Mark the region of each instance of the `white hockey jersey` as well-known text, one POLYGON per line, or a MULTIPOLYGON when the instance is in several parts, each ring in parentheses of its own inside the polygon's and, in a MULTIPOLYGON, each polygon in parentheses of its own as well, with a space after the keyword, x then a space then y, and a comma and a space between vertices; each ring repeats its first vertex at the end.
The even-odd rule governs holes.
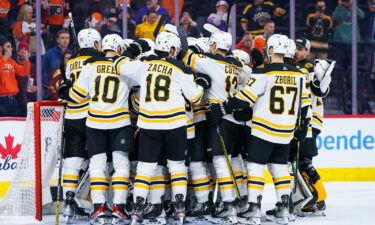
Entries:
MULTIPOLYGON (((236 93, 238 85, 244 82, 246 82, 243 70, 243 66, 242 62, 237 59, 233 57, 223 57, 219 55, 207 54, 204 55, 200 54, 196 54, 189 50, 183 59, 183 62, 188 66, 195 72, 199 73, 206 74, 211 77, 211 87, 208 93, 208 100, 214 103, 219 103, 225 101, 236 93)), ((235 120, 232 115, 225 115, 223 118, 235 123, 240 124, 242 123, 235 120)))
MULTIPOLYGON (((262 139, 273 143, 288 144, 292 139, 296 124, 299 104, 299 92, 300 82, 305 83, 305 75, 300 71, 294 67, 283 63, 268 64, 261 68, 255 69, 248 82, 245 88, 238 92, 235 97, 247 102, 253 107, 253 115, 251 125, 252 131, 252 135, 256 136, 262 139)), ((302 96, 301 103, 302 107, 307 107, 311 105, 311 101, 309 97, 309 93, 305 85, 302 85, 302 96)))
MULTIPOLYGON (((85 61, 93 56, 98 55, 98 51, 91 49, 87 50, 82 51, 77 57, 68 60, 65 72, 66 76, 66 78, 70 80, 73 84, 77 81, 80 75, 83 66, 85 61)), ((79 119, 86 118, 89 106, 89 100, 87 97, 87 99, 79 103, 68 102, 66 107, 65 118, 68 119, 79 119)))
POLYGON ((104 57, 92 57, 86 61, 86 65, 83 66, 80 76, 69 92, 70 97, 77 103, 83 102, 89 100, 89 106, 86 124, 89 128, 104 129, 114 129, 130 125, 130 118, 128 104, 129 91, 131 86, 129 80, 126 76, 118 74, 115 68, 114 61, 116 57, 112 58, 104 57))
POLYGON ((169 130, 184 126, 187 126, 187 119, 185 107, 185 99, 192 103, 199 102, 203 95, 203 88, 197 85, 194 80, 191 70, 183 65, 180 61, 172 59, 166 59, 154 55, 144 58, 144 62, 131 60, 124 58, 116 62, 117 71, 133 79, 140 87, 139 112, 137 125, 142 128, 146 129, 161 130, 169 130))

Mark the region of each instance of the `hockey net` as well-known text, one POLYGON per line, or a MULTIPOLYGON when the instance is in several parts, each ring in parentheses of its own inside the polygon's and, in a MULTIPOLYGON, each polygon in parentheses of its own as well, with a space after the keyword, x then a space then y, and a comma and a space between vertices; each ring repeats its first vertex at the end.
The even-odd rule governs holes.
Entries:
POLYGON ((27 116, 24 135, 20 152, 18 156, 17 165, 13 179, 7 193, 4 198, 0 199, 0 217, 19 216, 28 216, 33 217, 37 220, 42 220, 42 206, 52 201, 50 190, 50 185, 57 163, 61 149, 61 140, 64 110, 64 104, 54 101, 41 101, 43 102, 28 103, 27 108, 27 116))

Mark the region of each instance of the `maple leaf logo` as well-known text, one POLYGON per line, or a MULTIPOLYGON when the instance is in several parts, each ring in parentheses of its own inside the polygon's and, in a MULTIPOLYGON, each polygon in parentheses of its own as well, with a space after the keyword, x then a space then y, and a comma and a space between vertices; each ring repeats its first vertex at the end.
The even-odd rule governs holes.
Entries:
POLYGON ((5 141, 6 148, 1 143, 0 146, 0 154, 2 159, 6 159, 6 158, 9 154, 12 158, 13 159, 17 159, 18 157, 18 153, 20 152, 21 148, 21 144, 17 144, 13 149, 14 136, 11 136, 9 133, 8 136, 4 137, 5 141))

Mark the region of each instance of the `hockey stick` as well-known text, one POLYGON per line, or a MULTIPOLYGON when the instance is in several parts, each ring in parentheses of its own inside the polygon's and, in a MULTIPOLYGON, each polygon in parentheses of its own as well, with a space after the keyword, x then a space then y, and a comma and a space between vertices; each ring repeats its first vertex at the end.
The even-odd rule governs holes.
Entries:
POLYGON ((224 141, 223 136, 221 134, 219 126, 217 126, 217 130, 222 148, 226 161, 227 166, 231 176, 232 182, 234 183, 236 195, 237 199, 239 200, 241 199, 239 189, 235 178, 231 164, 224 141))
POLYGON ((69 24, 72 31, 72 36, 74 37, 72 37, 74 42, 76 53, 78 53, 80 49, 78 43, 77 36, 74 23, 73 17, 71 12, 70 11, 68 15, 69 19, 69 24))
POLYGON ((160 31, 161 27, 165 24, 167 17, 168 16, 164 13, 163 13, 160 18, 156 27, 153 33, 154 38, 156 39, 156 38, 160 31))
POLYGON ((228 3, 228 10, 226 22, 226 26, 225 31, 228 32, 229 28, 229 24, 231 12, 232 7, 237 3, 237 0, 231 0, 227 1, 228 3))
POLYGON ((61 142, 60 157, 58 175, 58 179, 57 194, 57 198, 55 214, 55 225, 57 225, 59 224, 60 206, 60 201, 62 189, 62 173, 63 161, 63 157, 65 146, 65 139, 64 135, 65 119, 64 112, 65 114, 65 106, 62 114, 63 118, 62 125, 61 142))
POLYGON ((183 53, 184 56, 188 50, 188 46, 187 35, 183 26, 182 27, 181 25, 177 27, 177 30, 178 34, 181 44, 181 50, 183 53))
MULTIPOLYGON (((299 159, 300 143, 301 145, 300 141, 297 141, 297 149, 295 161, 295 165, 293 168, 294 171, 293 172, 295 177, 294 184, 295 184, 293 189, 293 193, 295 194, 297 189, 298 181, 297 183, 296 175, 298 172, 299 163, 299 159)), ((300 127, 301 123, 301 110, 302 96, 302 92, 303 78, 300 78, 299 91, 299 100, 298 111, 297 126, 300 127)))

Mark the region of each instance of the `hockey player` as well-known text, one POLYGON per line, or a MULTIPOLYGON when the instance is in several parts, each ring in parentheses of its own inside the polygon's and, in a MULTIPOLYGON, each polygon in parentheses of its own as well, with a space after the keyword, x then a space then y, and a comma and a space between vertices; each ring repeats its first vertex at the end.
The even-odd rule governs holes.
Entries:
POLYGON ((137 170, 134 186, 134 206, 132 216, 132 223, 141 223, 143 220, 143 214, 146 198, 149 191, 151 179, 154 175, 159 157, 161 153, 165 154, 167 159, 167 165, 171 178, 172 194, 172 201, 174 202, 175 216, 176 219, 184 220, 185 214, 185 203, 187 184, 187 171, 185 165, 185 157, 187 146, 187 141, 185 103, 184 97, 193 103, 199 102, 203 95, 203 89, 210 87, 210 81, 208 77, 201 77, 196 79, 198 85, 194 82, 192 71, 180 62, 174 59, 177 55, 180 49, 180 43, 179 39, 176 35, 171 33, 162 32, 156 37, 155 52, 156 56, 150 56, 144 59, 143 63, 123 59, 116 62, 116 67, 120 74, 124 74, 135 77, 141 86, 140 90, 139 113, 137 125, 141 128, 137 170))
MULTIPOLYGON (((75 200, 75 191, 78 186, 79 174, 82 164, 87 157, 86 148, 86 130, 85 125, 89 103, 89 99, 84 100, 84 101, 77 103, 68 102, 65 114, 64 134, 65 142, 63 172, 63 188, 66 206, 63 215, 68 217, 72 217, 76 214, 82 215, 84 212, 78 206, 75 200)), ((91 57, 102 55, 97 51, 101 49, 101 35, 95 30, 90 28, 81 30, 78 34, 78 43, 81 51, 74 57, 67 62, 66 73, 66 79, 73 84, 77 81, 81 72, 84 62, 91 57)))
MULTIPOLYGON (((188 51, 183 60, 186 65, 191 67, 194 72, 206 74, 212 79, 212 86, 209 91, 208 100, 213 103, 219 103, 225 101, 234 94, 239 83, 244 82, 243 65, 238 59, 232 57, 228 57, 227 53, 231 46, 232 41, 232 37, 229 33, 220 31, 214 31, 209 39, 210 53, 202 55, 193 53, 192 51, 188 51)), ((211 150, 210 154, 213 156, 212 160, 219 183, 219 188, 223 203, 217 208, 213 214, 215 222, 219 223, 223 220, 228 220, 232 223, 237 223, 236 210, 233 203, 235 199, 234 189, 234 185, 231 174, 226 161, 218 132, 216 126, 209 126, 207 132, 209 136, 208 141, 208 145, 211 150)), ((226 150, 228 151, 229 157, 232 152, 232 146, 238 132, 241 127, 239 122, 234 119, 232 115, 225 115, 218 125, 225 144, 226 150)))
POLYGON ((264 168, 267 163, 274 180, 277 197, 277 201, 276 222, 284 224, 288 223, 288 207, 290 187, 290 177, 288 172, 287 163, 289 151, 289 144, 294 135, 297 139, 303 139, 307 131, 307 126, 310 118, 306 118, 307 113, 310 102, 307 97, 308 91, 304 85, 305 79, 304 75, 294 67, 283 63, 283 57, 286 53, 288 42, 288 38, 283 35, 272 35, 267 42, 266 51, 269 64, 255 70, 254 71, 245 88, 227 101, 222 103, 212 105, 211 110, 213 123, 225 114, 231 113, 235 110, 250 106, 253 110, 250 138, 246 139, 245 147, 247 154, 248 186, 248 193, 249 209, 240 215, 248 219, 245 223, 256 224, 260 224, 260 211, 262 195, 262 191, 264 187, 264 168), (298 126, 296 127, 297 117, 301 118, 298 126), (301 106, 301 114, 298 116, 299 110, 301 106), (298 99, 302 99, 300 106, 298 99))
POLYGON ((77 103, 84 101, 89 98, 89 109, 86 123, 87 145, 88 153, 90 160, 89 170, 90 172, 91 198, 94 206, 94 210, 90 216, 90 224, 103 224, 109 219, 114 223, 119 222, 123 222, 128 218, 125 211, 126 198, 128 193, 129 173, 129 164, 128 153, 133 151, 133 141, 132 130, 130 126, 130 118, 128 110, 128 99, 130 83, 125 76, 121 76, 116 72, 114 62, 116 58, 123 53, 123 41, 120 36, 113 34, 105 36, 102 42, 102 48, 105 54, 105 57, 93 57, 87 60, 78 79, 70 90, 69 95, 70 100, 77 103), (108 152, 112 155, 114 172, 111 177, 111 181, 113 193, 113 210, 110 210, 107 204, 106 193, 109 187, 109 179, 106 166, 108 152))
POLYGON ((317 156, 318 152, 316 143, 316 139, 322 129, 324 108, 323 103, 323 98, 327 96, 329 91, 329 86, 331 79, 331 73, 335 65, 335 61, 325 60, 315 60, 315 62, 309 61, 308 58, 310 47, 310 41, 304 38, 298 38, 296 41, 297 48, 296 55, 296 60, 300 63, 296 66, 308 73, 308 87, 310 91, 312 103, 311 105, 312 115, 312 119, 309 126, 309 131, 307 137, 301 146, 299 162, 300 160, 300 170, 303 175, 304 181, 307 185, 312 187, 312 192, 313 198, 311 202, 309 202, 308 207, 303 207, 301 211, 309 213, 313 212, 324 211, 326 206, 325 205, 326 192, 319 175, 314 167, 313 168, 312 161, 313 157, 317 156))

